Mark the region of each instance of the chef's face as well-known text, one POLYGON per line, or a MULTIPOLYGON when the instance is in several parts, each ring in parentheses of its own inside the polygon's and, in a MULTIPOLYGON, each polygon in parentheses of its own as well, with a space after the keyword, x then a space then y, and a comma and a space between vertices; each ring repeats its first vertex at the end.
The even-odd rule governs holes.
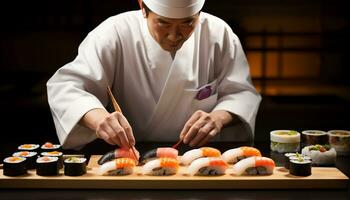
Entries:
POLYGON ((160 45, 164 50, 171 52, 176 52, 191 35, 193 32, 198 22, 199 13, 187 18, 180 19, 176 19, 166 18, 158 15, 150 11, 147 16, 148 27, 150 32, 153 37, 160 45))

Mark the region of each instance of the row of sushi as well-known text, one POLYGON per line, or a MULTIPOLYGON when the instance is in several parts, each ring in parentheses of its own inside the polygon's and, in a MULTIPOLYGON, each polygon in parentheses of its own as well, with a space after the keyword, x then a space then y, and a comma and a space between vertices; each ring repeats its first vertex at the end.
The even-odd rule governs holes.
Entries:
POLYGON ((233 174, 238 175, 246 174, 251 175, 267 175, 272 174, 275 166, 274 160, 266 157, 262 157, 260 151, 253 147, 244 146, 228 150, 221 154, 220 150, 210 147, 204 147, 187 151, 182 156, 178 156, 178 152, 176 149, 168 147, 162 147, 151 150, 142 155, 139 164, 130 151, 131 150, 121 149, 117 149, 107 153, 98 160, 99 167, 96 172, 101 175, 127 175, 133 173, 133 169, 137 164, 142 165, 142 175, 153 175, 157 176, 172 175, 177 173, 180 165, 187 166, 187 172, 189 176, 198 175, 207 175, 211 176, 216 175, 224 175, 229 167, 233 167, 233 174))
POLYGON ((54 176, 59 174, 59 169, 62 169, 64 166, 64 174, 68 176, 78 176, 82 175, 86 173, 86 158, 70 157, 63 160, 63 153, 59 151, 61 147, 58 145, 54 145, 51 143, 47 142, 40 147, 38 144, 23 144, 18 147, 18 152, 13 153, 11 157, 8 157, 3 160, 3 174, 7 176, 18 176, 26 174, 28 169, 36 169, 37 175, 44 176, 54 176), (38 151, 44 151, 39 153, 38 151))
POLYGON ((301 134, 297 131, 291 130, 275 130, 270 132, 270 138, 271 142, 270 146, 271 150, 279 153, 283 153, 296 152, 300 151, 300 147, 304 147, 317 144, 324 145, 329 144, 336 151, 338 155, 350 155, 350 131, 344 130, 331 130, 327 132, 319 130, 304 130, 301 134))

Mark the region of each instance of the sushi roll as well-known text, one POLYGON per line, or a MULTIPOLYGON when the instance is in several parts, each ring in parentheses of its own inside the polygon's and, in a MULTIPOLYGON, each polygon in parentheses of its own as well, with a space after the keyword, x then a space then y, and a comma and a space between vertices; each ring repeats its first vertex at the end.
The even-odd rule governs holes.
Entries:
POLYGON ((45 144, 41 145, 41 152, 45 152, 56 151, 61 151, 61 145, 57 144, 53 144, 50 142, 46 142, 45 144))
POLYGON ((203 157, 195 160, 189 165, 188 169, 189 175, 194 176, 192 175, 209 176, 224 175, 226 170, 228 167, 228 165, 222 158, 218 157, 203 157))
POLYGON ((141 164, 144 164, 148 162, 157 158, 167 157, 170 158, 178 159, 178 150, 173 148, 167 147, 163 147, 159 148, 153 149, 147 152, 141 156, 140 161, 141 164))
POLYGON ((163 158, 158 158, 150 161, 145 164, 142 168, 142 174, 144 175, 163 176, 167 176, 176 174, 179 168, 179 163, 177 159, 171 158, 161 157, 163 158))
POLYGON ((182 155, 181 160, 181 164, 186 165, 188 165, 196 159, 200 158, 201 157, 219 157, 221 156, 221 152, 217 149, 210 147, 204 147, 197 149, 193 149, 186 152, 182 155))
POLYGON ((98 172, 96 172, 100 175, 128 175, 133 173, 134 168, 136 165, 136 163, 134 159, 128 158, 117 158, 117 159, 107 162, 103 164, 98 168, 98 172))
POLYGON ((62 169, 63 167, 63 153, 58 151, 53 151, 49 152, 42 152, 41 155, 44 156, 57 157, 58 159, 58 163, 59 169, 62 169))
POLYGON ((41 157, 37 158, 36 163, 36 174, 40 176, 55 176, 59 174, 58 159, 58 157, 42 156, 44 157, 41 157))
POLYGON ((327 133, 329 137, 329 143, 331 146, 331 147, 335 149, 337 153, 337 155, 350 155, 350 131, 344 130, 331 130, 327 132, 327 133))
POLYGON ((288 168, 289 170, 290 158, 295 156, 298 154, 296 153, 285 153, 283 159, 284 166, 287 170, 288 168))
POLYGON ((302 131, 301 138, 302 147, 309 146, 309 145, 322 144, 328 144, 328 136, 326 132, 325 131, 315 130, 304 130, 306 131, 302 131))
POLYGON ((13 153, 13 156, 16 157, 22 157, 26 158, 26 163, 27 169, 35 169, 35 167, 37 156, 37 152, 27 151, 21 151, 13 153))
POLYGON ((275 167, 275 163, 272 159, 265 157, 260 157, 254 156, 242 160, 233 165, 233 170, 234 174, 239 175, 247 174, 248 175, 268 175, 273 174, 273 171, 275 167))
POLYGON ((296 131, 290 130, 276 130, 270 132, 270 138, 271 142, 270 146, 271 150, 280 153, 294 152, 298 152, 300 149, 300 133, 296 131))
POLYGON ((139 152, 136 151, 136 154, 137 158, 135 158, 135 156, 132 150, 133 149, 121 148, 117 148, 116 150, 110 151, 105 154, 98 160, 98 164, 101 165, 105 163, 113 160, 117 158, 130 158, 135 160, 137 165, 137 162, 139 158, 139 152))
POLYGON ((40 145, 38 144, 23 144, 19 146, 18 145, 18 150, 23 151, 31 151, 38 152, 39 150, 40 145))
POLYGON ((64 160, 64 175, 69 176, 80 176, 86 173, 86 158, 83 158, 71 157, 64 160))
POLYGON ((332 148, 328 145, 322 145, 316 144, 318 145, 313 145, 307 146, 302 149, 302 154, 308 156, 312 159, 312 163, 313 165, 326 166, 330 166, 335 164, 336 158, 337 153, 334 148, 332 148))
POLYGON ((223 160, 227 163, 230 164, 234 164, 243 159, 248 157, 255 156, 261 156, 261 152, 257 149, 253 147, 249 147, 245 146, 243 147, 241 147, 232 149, 225 151, 222 155, 223 160))
POLYGON ((305 157, 301 156, 300 157, 300 153, 299 156, 295 156, 290 158, 289 171, 290 174, 297 176, 307 176, 311 175, 311 160, 305 157))
POLYGON ((8 176, 18 176, 23 175, 27 173, 26 162, 26 158, 22 157, 8 157, 3 160, 3 175, 8 176))

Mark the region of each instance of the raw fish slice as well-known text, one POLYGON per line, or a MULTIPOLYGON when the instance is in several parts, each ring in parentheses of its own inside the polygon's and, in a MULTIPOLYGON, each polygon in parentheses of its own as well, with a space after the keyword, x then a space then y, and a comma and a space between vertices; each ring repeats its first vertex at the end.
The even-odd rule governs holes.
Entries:
POLYGON ((145 164, 142 169, 142 174, 147 175, 153 175, 157 176, 172 175, 177 173, 179 166, 178 160, 173 158, 160 158, 149 161, 145 164))
MULTIPOLYGON (((110 151, 105 154, 98 160, 98 164, 101 165, 109 161, 111 161, 117 158, 130 158, 135 160, 136 162, 138 159, 139 158, 135 158, 134 154, 132 150, 132 149, 123 148, 119 148, 112 151, 110 151)), ((137 156, 139 157, 139 153, 136 151, 137 152, 137 156)))
POLYGON ((178 150, 170 147, 160 147, 160 148, 149 150, 151 151, 147 151, 145 154, 144 153, 140 159, 140 163, 142 164, 146 163, 151 160, 158 158, 166 157, 171 158, 178 159, 178 150))
POLYGON ((210 147, 204 147, 197 149, 193 149, 188 151, 184 153, 181 159, 181 163, 184 165, 188 165, 193 161, 201 157, 219 157, 221 156, 221 152, 217 149, 210 147))
POLYGON ((105 163, 99 167, 98 172, 99 175, 127 175, 132 173, 134 168, 136 164, 134 159, 128 158, 117 158, 117 159, 105 163))
POLYGON ((239 175, 245 174, 254 175, 268 175, 273 173, 273 170, 275 166, 274 160, 270 159, 271 158, 254 156, 252 157, 246 158, 236 163, 233 167, 234 174, 239 175))
POLYGON ((225 151, 222 155, 222 159, 223 157, 224 161, 230 164, 234 164, 243 159, 248 157, 255 156, 261 156, 261 152, 257 149, 253 147, 252 147, 242 146, 244 147, 240 147, 232 149, 225 151))
POLYGON ((221 158, 217 157, 202 157, 204 158, 199 158, 193 161, 188 168, 189 175, 193 176, 194 175, 223 175, 228 167, 227 163, 221 158))

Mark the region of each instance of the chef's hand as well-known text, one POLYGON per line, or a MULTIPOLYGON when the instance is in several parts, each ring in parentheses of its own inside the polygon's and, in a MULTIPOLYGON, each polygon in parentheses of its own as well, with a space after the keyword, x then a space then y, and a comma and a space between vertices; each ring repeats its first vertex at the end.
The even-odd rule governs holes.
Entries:
POLYGON ((123 147, 127 148, 134 147, 135 143, 135 139, 133 135, 132 129, 126 118, 124 117, 122 113, 118 112, 109 113, 103 109, 92 109, 85 114, 80 122, 81 123, 95 131, 98 138, 100 138, 104 140, 108 143, 112 145, 118 145, 119 147, 123 147))
POLYGON ((181 131, 180 138, 182 138, 184 143, 192 147, 197 146, 201 146, 205 145, 208 141, 220 132, 223 126, 231 122, 234 117, 228 112, 223 110, 219 110, 209 113, 199 110, 195 112, 185 124, 183 130, 181 131))

